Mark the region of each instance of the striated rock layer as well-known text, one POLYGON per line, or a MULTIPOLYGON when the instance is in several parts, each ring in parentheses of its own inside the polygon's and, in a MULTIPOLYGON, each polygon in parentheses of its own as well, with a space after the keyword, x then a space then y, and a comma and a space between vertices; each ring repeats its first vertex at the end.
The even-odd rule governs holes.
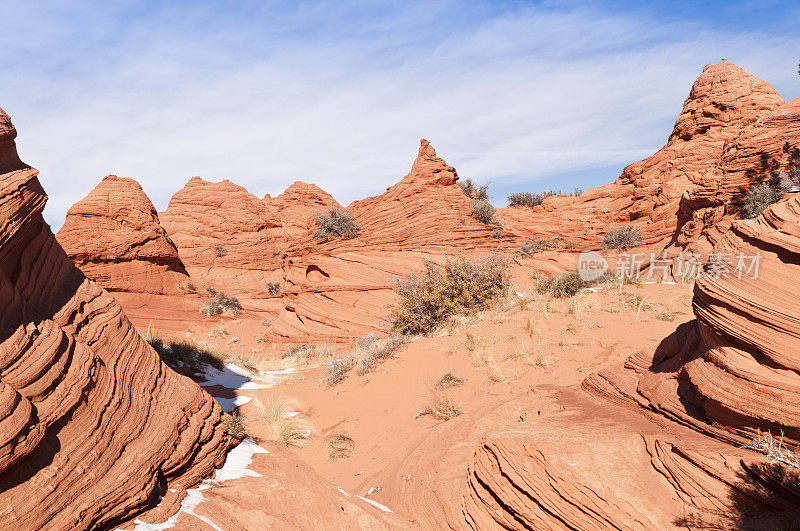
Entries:
POLYGON ((694 84, 665 146, 651 157, 628 166, 614 183, 587 190, 579 197, 550 197, 540 206, 532 208, 504 208, 502 214, 520 233, 543 236, 560 236, 597 246, 605 231, 614 226, 632 224, 644 233, 645 243, 672 253, 682 250, 708 252, 734 218, 739 218, 744 195, 753 183, 766 177, 747 173, 758 168, 762 154, 780 162, 787 162, 782 149, 786 143, 796 147, 800 130, 800 99, 786 103, 772 86, 730 62, 724 61, 706 66, 694 84))
POLYGON ((132 179, 108 175, 87 196, 69 209, 64 224, 57 234, 58 241, 76 265, 91 279, 110 291, 148 293, 176 293, 189 279, 175 246, 160 224, 157 212, 139 184, 132 179))
POLYGON ((800 397, 800 363, 797 358, 800 347, 800 312, 796 303, 796 280, 800 274, 800 194, 785 195, 783 200, 769 208, 758 219, 737 221, 713 249, 721 257, 728 256, 732 263, 729 274, 704 274, 696 284, 692 306, 698 319, 679 328, 661 343, 655 353, 641 352, 628 361, 627 370, 606 371, 587 380, 587 388, 603 395, 627 399, 715 437, 739 444, 759 430, 785 433, 788 442, 800 443, 800 413, 795 405, 800 397), (760 256, 757 269, 749 270, 753 260, 747 260, 740 279, 735 269, 739 257, 760 256))
POLYGON ((87 529, 104 527, 127 517, 154 501, 167 488, 185 488, 221 464, 228 442, 221 423, 221 411, 215 401, 190 380, 168 369, 132 326, 115 300, 73 266, 40 215, 47 198, 37 179, 37 172, 21 164, 14 154, 14 130, 5 114, 0 111, 0 158, 5 166, 0 179, 0 308, 0 529, 87 529))

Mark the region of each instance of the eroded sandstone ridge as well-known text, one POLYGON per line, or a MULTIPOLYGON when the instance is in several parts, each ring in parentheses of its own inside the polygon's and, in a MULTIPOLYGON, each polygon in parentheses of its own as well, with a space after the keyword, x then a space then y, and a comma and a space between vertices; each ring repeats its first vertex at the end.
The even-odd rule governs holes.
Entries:
POLYGON ((168 369, 128 321, 117 301, 73 266, 40 215, 47 199, 34 170, 19 162, 14 145, 15 131, 7 115, 0 110, 0 158, 2 162, 0 214, 0 478, 0 529, 88 529, 106 526, 131 515, 163 493, 165 488, 186 488, 221 464, 228 444, 221 422, 220 407, 194 383, 168 369))
POLYGON ((64 224, 57 234, 58 241, 76 265, 91 279, 109 291, 149 293, 176 293, 189 279, 175 246, 160 224, 155 208, 138 183, 132 179, 109 175, 104 178, 87 196, 69 209, 64 224))
POLYGON ((673 253, 683 250, 708 252, 732 220, 739 217, 744 195, 757 176, 748 175, 748 170, 756 169, 762 155, 778 160, 786 158, 781 151, 786 142, 796 146, 800 127, 800 99, 786 103, 772 86, 730 62, 724 61, 706 66, 694 84, 665 146, 651 157, 628 166, 614 183, 587 190, 579 197, 553 196, 534 209, 504 208, 503 215, 521 232, 567 238, 597 244, 609 227, 631 223, 643 232, 646 243, 673 253))

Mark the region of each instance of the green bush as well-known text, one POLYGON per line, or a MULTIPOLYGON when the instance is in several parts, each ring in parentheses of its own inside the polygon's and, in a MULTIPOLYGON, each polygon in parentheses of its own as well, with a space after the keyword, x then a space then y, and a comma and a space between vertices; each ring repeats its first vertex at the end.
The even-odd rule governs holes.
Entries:
POLYGON ((432 332, 453 315, 468 315, 487 308, 506 294, 510 286, 510 277, 508 263, 504 258, 493 255, 480 259, 447 260, 443 266, 430 261, 425 263, 425 272, 420 275, 413 275, 400 282, 397 287, 400 298, 399 304, 395 307, 392 319, 394 331, 403 335, 424 334, 432 332))
POLYGON ((233 316, 241 315, 242 306, 235 296, 230 296, 223 292, 216 292, 215 290, 216 297, 205 301, 200 310, 201 315, 215 316, 224 313, 233 316))
POLYGON ((322 241, 326 241, 339 238, 345 239, 354 237, 360 230, 360 226, 354 219, 351 213, 346 210, 336 207, 332 207, 325 213, 320 213, 316 214, 316 221, 319 229, 314 232, 315 237, 322 241))
POLYGON ((602 241, 602 247, 607 250, 614 249, 621 250, 625 250, 643 241, 643 237, 641 231, 630 226, 627 226, 609 230, 605 235, 602 241))
POLYGON ((457 181, 457 183, 461 189, 464 195, 473 199, 480 200, 486 200, 489 198, 488 191, 488 186, 486 185, 476 188, 472 180, 467 178, 465 181, 457 181))

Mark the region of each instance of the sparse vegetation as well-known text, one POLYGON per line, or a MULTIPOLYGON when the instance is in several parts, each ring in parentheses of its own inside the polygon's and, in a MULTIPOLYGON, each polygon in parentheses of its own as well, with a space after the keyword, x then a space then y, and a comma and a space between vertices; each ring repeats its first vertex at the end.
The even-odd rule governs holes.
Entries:
POLYGON ((377 340, 372 333, 367 335, 359 339, 356 344, 356 349, 354 355, 358 357, 359 361, 358 374, 363 375, 372 371, 378 362, 389 357, 400 347, 408 341, 408 337, 399 335, 391 336, 382 341, 377 340))
POLYGON ((357 357, 350 355, 352 356, 337 357, 329 362, 326 372, 325 380, 329 386, 333 386, 344 380, 346 375, 355 365, 357 361, 357 357))
POLYGON ((458 377, 449 372, 439 378, 434 385, 434 389, 438 390, 456 387, 460 386, 464 384, 466 380, 458 377))
POLYGON ((489 198, 488 191, 488 186, 486 185, 480 187, 476 187, 471 179, 466 179, 465 181, 456 181, 463 193, 468 197, 478 200, 486 200, 489 198))
POLYGON ((615 249, 619 251, 623 251, 628 249, 643 241, 643 237, 641 231, 630 226, 621 227, 609 230, 604 236, 601 244, 604 250, 608 250, 615 249))
POLYGON ((395 307, 392 319, 394 331, 402 335, 425 334, 430 333, 443 324, 451 317, 457 315, 469 315, 488 308, 506 294, 510 286, 510 277, 507 261, 499 256, 491 255, 481 259, 471 259, 449 260, 442 265, 429 261, 425 265, 425 272, 421 275, 409 277, 399 283, 397 289, 401 299, 399 304, 395 307))
POLYGON ((211 366, 222 371, 225 361, 225 355, 210 346, 200 345, 187 339, 174 341, 164 340, 148 333, 143 337, 159 355, 163 362, 180 374, 194 378, 203 374, 206 366, 211 366))
POLYGON ((355 237, 360 230, 360 227, 349 211, 336 207, 332 207, 325 213, 320 213, 316 214, 316 221, 318 228, 314 233, 315 237, 322 241, 327 241, 340 238, 345 239, 355 237))
POLYGON ((268 293, 273 296, 278 295, 282 292, 282 288, 281 283, 277 281, 267 282, 266 285, 268 293))
POLYGON ((482 223, 492 225, 500 225, 499 221, 495 218, 496 210, 487 199, 477 199, 472 204, 472 217, 482 223))
POLYGON ((528 240, 522 244, 516 254, 522 258, 528 258, 540 252, 548 250, 565 249, 575 249, 575 243, 558 236, 548 239, 536 237, 528 240))
POLYGON ((758 168, 749 169, 746 173, 749 182, 754 182, 746 193, 742 210, 743 217, 750 219, 757 217, 768 207, 776 202, 782 195, 800 184, 800 148, 791 145, 787 142, 783 147, 783 154, 788 156, 788 163, 782 164, 780 155, 773 158, 766 153, 762 153, 758 168))
POLYGON ((675 318, 674 314, 670 312, 660 312, 655 315, 656 319, 669 322, 674 322, 675 318))
POLYGON ((213 316, 225 313, 234 317, 242 314, 242 307, 238 299, 234 296, 230 296, 223 292, 218 292, 214 291, 216 297, 205 301, 200 310, 201 315, 213 316))
POLYGON ((355 443, 353 439, 347 435, 343 434, 338 434, 329 439, 331 450, 329 457, 332 461, 343 458, 349 458, 354 449, 355 443))
POLYGON ((496 239, 501 239, 505 237, 505 232, 501 229, 497 229, 492 232, 492 237, 496 239))
POLYGON ((270 318, 265 318, 261 321, 261 325, 267 327, 272 326, 273 324, 273 320, 270 318))
POLYGON ((243 354, 239 354, 232 359, 231 362, 251 372, 256 373, 260 372, 260 365, 258 361, 251 357, 247 355, 243 354))
POLYGON ((227 435, 240 440, 246 438, 248 435, 247 429, 243 417, 236 412, 232 412, 231 414, 227 415, 222 419, 225 426, 227 435))
POLYGON ((226 248, 220 244, 216 244, 215 246, 216 256, 218 257, 222 257, 227 256, 228 252, 226 248))
POLYGON ((216 296, 217 294, 217 290, 212 286, 207 286, 206 289, 207 293, 212 296, 216 296))
POLYGON ((768 430, 764 435, 759 431, 758 435, 753 436, 749 442, 742 446, 742 448, 750 449, 761 453, 770 458, 770 463, 775 463, 779 462, 796 469, 800 469, 800 459, 792 452, 784 447, 784 436, 782 431, 780 438, 776 441, 768 430))
POLYGON ((524 192, 512 194, 508 196, 509 206, 516 207, 532 207, 540 205, 548 197, 559 194, 561 192, 556 192, 549 189, 539 193, 524 192))
POLYGON ((436 419, 446 421, 461 415, 460 407, 457 400, 449 394, 443 391, 434 391, 430 394, 426 407, 416 416, 418 417, 426 415, 430 415, 436 419))
POLYGON ((256 412, 260 421, 266 426, 271 439, 287 447, 304 445, 314 432, 313 426, 309 420, 302 418, 298 412, 300 408, 300 402, 292 398, 279 397, 266 403, 256 400, 256 412))
POLYGON ((187 284, 181 285, 180 284, 179 289, 188 293, 196 293, 197 289, 194 283, 190 282, 185 283, 187 284))
POLYGON ((555 297, 572 297, 581 290, 596 285, 602 280, 600 279, 589 281, 582 279, 577 271, 563 275, 557 276, 544 277, 541 271, 534 270, 533 275, 536 291, 541 294, 548 294, 555 297))

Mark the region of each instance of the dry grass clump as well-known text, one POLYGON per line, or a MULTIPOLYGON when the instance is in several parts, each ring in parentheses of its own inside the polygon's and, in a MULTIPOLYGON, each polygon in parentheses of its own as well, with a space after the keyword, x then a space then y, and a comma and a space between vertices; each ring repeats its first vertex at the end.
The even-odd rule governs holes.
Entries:
POLYGON ((279 397, 266 403, 256 400, 256 413, 260 422, 266 425, 270 439, 275 441, 287 447, 304 445, 314 432, 313 424, 308 420, 301 417, 297 412, 301 406, 299 400, 292 398, 279 397))
POLYGON ((429 261, 425 265, 425 272, 418 276, 412 275, 398 284, 397 290, 401 297, 400 303, 395 307, 392 319, 394 331, 402 335, 429 334, 455 315, 473 315, 479 311, 487 309, 506 294, 510 286, 510 276, 507 260, 495 255, 491 255, 481 259, 448 260, 442 265, 429 261))
POLYGON ((266 370, 277 371, 284 370, 300 366, 310 362, 316 360, 332 355, 334 351, 333 345, 327 344, 318 345, 304 344, 291 347, 278 359, 271 360, 261 363, 262 368, 266 370))
POLYGON ((356 364, 358 360, 356 356, 349 355, 351 356, 337 357, 330 361, 327 367, 325 378, 325 380, 329 386, 336 385, 345 379, 346 375, 356 364))
POLYGON ((240 353, 230 360, 233 363, 251 372, 256 373, 260 372, 261 367, 261 363, 253 358, 243 353, 240 353))
POLYGON ((188 339, 171 341, 158 338, 148 332, 143 337, 159 355, 163 362, 180 374, 194 378, 202 374, 206 366, 211 366, 219 370, 223 369, 226 357, 223 353, 207 345, 200 345, 188 339))
POLYGON ((233 411, 231 414, 227 415, 222 419, 225 426, 227 435, 240 440, 248 436, 247 428, 244 421, 244 417, 233 411))
POLYGON ((360 230, 360 226, 354 219, 351 213, 344 209, 336 207, 331 207, 327 213, 316 213, 316 220, 318 228, 314 233, 314 236, 321 241, 327 241, 338 238, 347 239, 356 236, 360 230))
POLYGON ((353 439, 347 435, 343 434, 339 434, 330 438, 329 442, 331 449, 329 457, 332 461, 343 458, 349 458, 354 449, 355 443, 353 439))
POLYGON ((430 415, 436 419, 446 421, 461 415, 460 405, 452 395, 440 390, 431 392, 427 403, 425 407, 416 417, 430 415))
POLYGON ((215 247, 215 252, 217 257, 222 257, 227 256, 228 252, 226 248, 220 244, 216 244, 215 247))
POLYGON ((489 368, 488 371, 488 378, 494 382, 504 382, 518 377, 519 376, 517 372, 513 370, 505 368, 491 359, 487 364, 489 368))
POLYGON ((603 248, 607 250, 614 249, 622 251, 634 246, 643 241, 643 236, 640 230, 636 229, 630 226, 621 227, 610 230, 605 234, 601 244, 603 248))
POLYGON ((358 340, 356 344, 354 355, 359 358, 359 365, 358 372, 361 376, 372 371, 378 362, 392 356, 396 350, 409 341, 408 337, 397 335, 388 337, 382 341, 376 339, 374 335, 370 333, 358 340))
MULTIPOLYGON (((242 312, 242 307, 238 299, 234 296, 230 296, 223 292, 214 290, 214 298, 206 300, 200 310, 200 314, 211 316, 219 315, 223 313, 233 316, 239 316, 242 312)), ((207 289, 211 294, 211 289, 207 289)))
POLYGON ((436 382, 433 387, 435 390, 439 390, 457 387, 463 385, 467 380, 458 377, 449 372, 439 378, 436 382))

